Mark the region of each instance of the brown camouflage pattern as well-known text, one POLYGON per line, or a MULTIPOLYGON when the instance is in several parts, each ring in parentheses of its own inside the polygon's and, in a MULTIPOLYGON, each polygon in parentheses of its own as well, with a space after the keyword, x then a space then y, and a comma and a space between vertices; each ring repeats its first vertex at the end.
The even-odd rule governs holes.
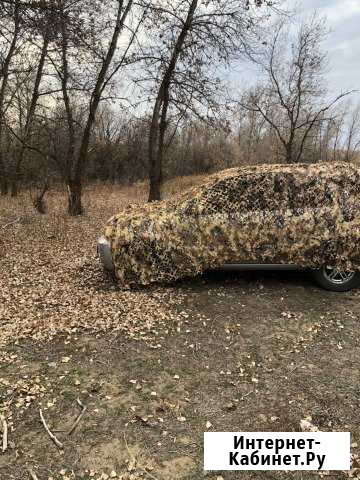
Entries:
POLYGON ((121 286, 126 288, 154 283, 169 283, 181 278, 196 276, 206 269, 220 266, 227 262, 293 264, 301 267, 316 268, 327 265, 347 270, 360 270, 360 169, 353 164, 341 163, 323 163, 311 165, 265 165, 236 168, 220 172, 209 177, 205 183, 186 192, 176 199, 138 206, 131 206, 109 220, 105 234, 110 243, 116 276, 121 286))

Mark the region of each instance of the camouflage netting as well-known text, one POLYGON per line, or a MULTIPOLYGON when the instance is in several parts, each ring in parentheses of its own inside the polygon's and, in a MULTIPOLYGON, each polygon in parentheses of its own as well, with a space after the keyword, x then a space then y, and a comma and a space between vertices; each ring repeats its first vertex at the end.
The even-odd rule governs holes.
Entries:
POLYGON ((131 207, 110 219, 106 229, 106 236, 110 243, 117 278, 122 287, 145 285, 155 282, 172 282, 178 279, 197 275, 206 269, 216 267, 229 262, 285 263, 298 265, 302 267, 316 268, 325 264, 344 269, 360 270, 360 212, 359 208, 360 188, 360 169, 353 165, 342 163, 310 165, 265 165, 231 169, 210 176, 205 183, 186 192, 175 201, 167 201, 131 207))

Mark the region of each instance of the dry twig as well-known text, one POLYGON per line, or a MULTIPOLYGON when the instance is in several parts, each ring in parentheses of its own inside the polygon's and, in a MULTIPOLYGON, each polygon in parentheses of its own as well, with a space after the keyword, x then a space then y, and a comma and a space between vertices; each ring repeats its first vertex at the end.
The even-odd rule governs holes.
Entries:
POLYGON ((30 476, 31 480, 38 480, 38 478, 34 471, 29 467, 28 466, 27 470, 30 476))
POLYGON ((81 419, 85 413, 87 409, 87 406, 83 405, 79 398, 77 400, 77 404, 79 405, 82 410, 80 414, 78 416, 70 430, 69 429, 68 435, 71 435, 75 430, 81 419))
POLYGON ((145 469, 141 467, 139 467, 140 470, 147 475, 152 479, 154 480, 158 480, 158 478, 153 475, 145 469))
POLYGON ((292 374, 293 373, 298 369, 302 367, 302 365, 297 365, 293 367, 289 372, 289 374, 292 374))
POLYGON ((2 453, 5 453, 8 447, 8 426, 5 417, 2 415, 0 415, 0 419, 2 426, 2 453))
POLYGON ((241 401, 244 401, 245 399, 246 398, 255 392, 253 391, 251 391, 245 394, 241 397, 241 401))
POLYGON ((135 458, 134 457, 131 452, 128 445, 125 433, 123 434, 125 446, 127 451, 130 458, 131 459, 135 458))
POLYGON ((20 217, 15 220, 9 223, 4 225, 0 228, 5 229, 8 227, 13 225, 17 223, 21 220, 21 217, 20 217))
POLYGON ((64 448, 63 445, 50 430, 45 420, 41 408, 39 412, 40 413, 40 417, 43 425, 46 431, 51 439, 55 444, 58 448, 62 450, 64 448))

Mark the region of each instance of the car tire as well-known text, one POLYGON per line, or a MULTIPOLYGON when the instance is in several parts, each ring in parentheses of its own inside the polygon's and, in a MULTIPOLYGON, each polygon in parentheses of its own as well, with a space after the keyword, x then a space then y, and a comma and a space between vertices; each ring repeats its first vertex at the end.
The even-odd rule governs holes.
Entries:
POLYGON ((324 266, 320 269, 313 272, 313 275, 318 284, 323 288, 330 291, 337 292, 344 292, 349 291, 360 286, 360 271, 352 272, 346 272, 340 271, 334 268, 324 266))

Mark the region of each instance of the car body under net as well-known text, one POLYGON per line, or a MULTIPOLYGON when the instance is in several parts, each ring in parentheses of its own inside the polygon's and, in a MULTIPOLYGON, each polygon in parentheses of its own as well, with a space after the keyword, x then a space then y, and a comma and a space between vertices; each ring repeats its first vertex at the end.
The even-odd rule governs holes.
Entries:
POLYGON ((173 200, 129 207, 109 220, 106 228, 105 235, 109 243, 116 276, 121 286, 126 288, 154 283, 168 283, 186 277, 193 277, 210 268, 215 268, 230 262, 244 263, 249 262, 296 265, 300 267, 315 269, 325 265, 331 265, 347 270, 360 270, 360 167, 346 163, 320 163, 316 164, 282 165, 261 165, 229 169, 212 175, 201 185, 193 188, 173 200))

